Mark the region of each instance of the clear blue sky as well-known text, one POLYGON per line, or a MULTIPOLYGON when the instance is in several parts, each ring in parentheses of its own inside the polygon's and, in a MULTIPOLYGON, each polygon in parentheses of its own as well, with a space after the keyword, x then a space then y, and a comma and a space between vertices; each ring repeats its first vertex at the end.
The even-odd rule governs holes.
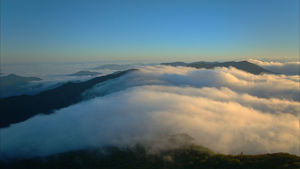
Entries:
POLYGON ((299 55, 299 0, 183 0, 179 1, 173 0, 93 0, 1 0, 1 57, 2 63, 51 62, 73 62, 109 60, 154 61, 170 61, 179 60, 183 61, 206 60, 238 60, 250 58, 285 59, 297 59, 299 55))

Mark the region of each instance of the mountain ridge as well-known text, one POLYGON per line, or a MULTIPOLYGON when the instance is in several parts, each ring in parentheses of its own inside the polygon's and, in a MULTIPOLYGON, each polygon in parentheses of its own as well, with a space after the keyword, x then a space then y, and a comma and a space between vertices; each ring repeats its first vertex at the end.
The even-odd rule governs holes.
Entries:
POLYGON ((263 73, 272 73, 272 72, 261 67, 255 64, 251 63, 247 61, 238 61, 220 62, 210 62, 201 61, 197 62, 188 63, 182 62, 177 62, 161 63, 161 65, 176 66, 180 66, 193 67, 199 69, 203 68, 206 69, 211 69, 217 67, 232 67, 257 75, 263 73))
MULTIPOLYGON (((68 82, 61 85, 55 88, 44 91, 35 95, 27 95, 15 96, 4 98, 0 98, 1 116, 6 118, 1 118, 0 124, 0 128, 7 127, 11 124, 23 121, 35 115, 40 114, 44 114, 51 113, 53 110, 62 108, 79 102, 83 100, 81 94, 86 90, 94 86, 95 84, 103 82, 107 80, 117 78, 129 72, 137 70, 138 69, 128 69, 130 70, 121 71, 107 75, 98 77, 82 82, 68 82)), ((258 66, 247 61, 236 62, 197 62, 189 63, 179 62, 165 63, 161 63, 161 65, 178 66, 185 66, 190 67, 211 69, 217 67, 229 67, 231 66, 236 68, 253 74, 270 73, 270 71, 264 69, 258 66)))
POLYGON ((230 155, 210 153, 203 150, 202 146, 195 145, 187 146, 169 150, 162 151, 157 153, 147 153, 147 149, 141 145, 137 145, 131 148, 129 147, 121 148, 113 146, 109 146, 102 148, 93 148, 61 153, 45 157, 39 157, 9 161, 0 161, 0 168, 17 169, 29 168, 33 169, 37 168, 62 168, 60 169, 79 168, 91 169, 100 168, 109 168, 114 169, 116 168, 125 169, 129 168, 134 169, 138 169, 142 168, 147 169, 151 169, 155 168, 160 169, 174 169, 189 168, 193 169, 197 168, 202 169, 211 169, 216 168, 233 169, 242 168, 246 169, 257 168, 287 169, 300 167, 300 157, 286 153, 259 154, 257 155, 245 155, 241 153, 240 155, 230 155))
POLYGON ((102 74, 98 72, 86 71, 78 71, 78 72, 71 74, 68 75, 71 76, 94 76, 102 74))
POLYGON ((79 102, 83 100, 81 94, 86 90, 101 82, 119 77, 129 72, 135 71, 137 69, 129 69, 129 70, 118 72, 111 74, 94 78, 83 82, 68 82, 57 87, 49 90, 47 90, 35 95, 27 95, 15 96, 4 98, 0 98, 1 115, 0 128, 7 127, 11 124, 20 122, 25 120, 35 115, 40 114, 44 114, 51 113, 53 110, 65 107, 79 102))
POLYGON ((28 83, 32 81, 41 81, 42 79, 37 77, 33 77, 21 76, 17 75, 12 73, 13 74, 5 75, 7 76, 2 76, 0 77, 1 85, 7 86, 12 85, 23 85, 28 83))

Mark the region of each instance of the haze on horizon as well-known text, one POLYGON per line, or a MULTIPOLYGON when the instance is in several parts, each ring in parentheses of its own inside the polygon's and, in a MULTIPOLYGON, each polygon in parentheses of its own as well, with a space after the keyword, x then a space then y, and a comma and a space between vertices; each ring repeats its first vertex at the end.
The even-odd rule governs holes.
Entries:
POLYGON ((222 0, 205 1, 186 1, 170 0, 160 1, 156 0, 146 1, 124 1, 114 0, 110 1, 50 0, 1 0, 1 63, 6 64, 48 62, 84 62, 107 61, 157 62, 170 61, 197 61, 201 60, 212 61, 245 60, 250 59, 292 61, 299 60, 299 0, 281 0, 267 1, 255 0, 247 1, 231 0, 226 2, 222 0))

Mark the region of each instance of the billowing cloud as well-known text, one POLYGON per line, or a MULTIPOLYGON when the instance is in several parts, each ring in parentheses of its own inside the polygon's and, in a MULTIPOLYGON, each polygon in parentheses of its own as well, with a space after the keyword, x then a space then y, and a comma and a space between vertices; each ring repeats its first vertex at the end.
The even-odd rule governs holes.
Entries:
POLYGON ((300 62, 279 62, 269 61, 271 62, 257 60, 253 59, 250 59, 249 62, 251 62, 260 66, 273 72, 278 73, 289 75, 299 75, 300 73, 300 62))
POLYGON ((156 141, 168 135, 184 133, 194 138, 196 143, 207 147, 217 152, 235 154, 242 152, 249 154, 280 152, 286 152, 297 154, 299 128, 298 114, 300 110, 298 76, 274 75, 254 75, 232 68, 219 68, 212 70, 197 69, 181 67, 151 66, 96 86, 83 95, 92 99, 58 110, 52 115, 38 115, 26 121, 1 129, 0 135, 2 139, 0 143, 1 149, 0 156, 4 157, 45 155, 97 146, 114 145, 122 146, 133 145, 137 143, 146 144, 151 148, 156 141))
POLYGON ((108 81, 100 84, 90 91, 85 93, 86 96, 100 95, 101 96, 113 92, 123 90, 123 89, 135 86, 152 85, 157 85, 176 86, 183 87, 188 86, 197 88, 206 87, 225 87, 238 92, 247 93, 251 95, 266 98, 275 98, 299 101, 300 100, 299 95, 300 94, 299 85, 300 76, 274 75, 271 74, 255 75, 233 68, 200 69, 184 67, 158 66, 148 66, 136 72, 134 72, 112 81, 108 81))

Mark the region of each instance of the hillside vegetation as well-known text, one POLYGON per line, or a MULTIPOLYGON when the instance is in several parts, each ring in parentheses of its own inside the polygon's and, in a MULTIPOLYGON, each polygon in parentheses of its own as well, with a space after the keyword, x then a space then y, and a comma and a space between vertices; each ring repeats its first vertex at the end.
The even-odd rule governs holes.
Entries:
POLYGON ((154 153, 149 153, 143 146, 136 146, 133 148, 126 148, 108 147, 101 149, 92 149, 63 153, 46 157, 42 157, 23 160, 17 160, 0 163, 0 168, 13 169, 84 169, 94 169, 98 168, 115 169, 193 169, 213 169, 217 168, 228 169, 265 169, 269 168, 276 169, 295 169, 300 168, 300 157, 284 153, 280 153, 257 155, 230 155, 216 154, 205 148, 193 145, 170 150, 161 151, 154 153))

